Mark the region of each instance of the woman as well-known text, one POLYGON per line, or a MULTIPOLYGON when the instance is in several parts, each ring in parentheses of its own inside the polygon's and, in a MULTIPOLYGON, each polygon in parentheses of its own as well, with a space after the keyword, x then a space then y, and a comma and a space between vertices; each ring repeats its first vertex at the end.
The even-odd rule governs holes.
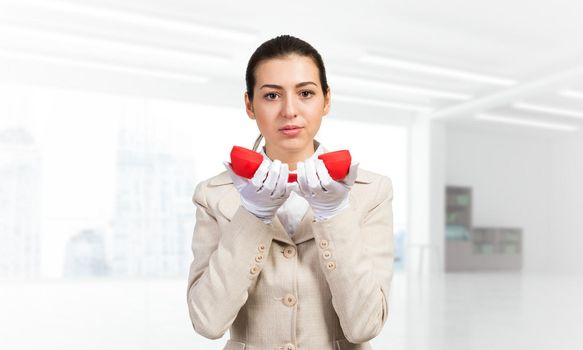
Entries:
POLYGON ((230 337, 224 349, 257 350, 273 349, 294 350, 371 349, 368 341, 379 334, 388 317, 389 293, 393 268, 392 183, 389 177, 358 168, 358 163, 351 164, 348 175, 340 181, 333 180, 318 155, 328 151, 314 138, 330 106, 330 93, 321 56, 311 45, 295 37, 282 35, 263 43, 250 58, 246 75, 247 90, 244 96, 248 116, 256 122, 261 134, 255 143, 254 150, 264 136, 265 144, 260 151, 264 160, 252 179, 240 178, 225 161, 227 170, 198 184, 193 196, 197 216, 192 241, 193 258, 188 279, 187 298, 190 317, 195 331, 209 339, 219 339, 230 328, 230 337), (298 182, 287 183, 289 171, 297 172, 298 182))

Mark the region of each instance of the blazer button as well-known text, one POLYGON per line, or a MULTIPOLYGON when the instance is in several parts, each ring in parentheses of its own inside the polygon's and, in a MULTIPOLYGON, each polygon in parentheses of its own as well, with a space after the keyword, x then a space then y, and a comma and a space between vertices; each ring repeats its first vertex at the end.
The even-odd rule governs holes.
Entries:
POLYGON ((262 262, 263 260, 263 256, 262 254, 258 254, 255 258, 255 261, 258 262, 262 262))
POLYGON ((288 343, 284 345, 283 349, 286 350, 295 350, 296 348, 293 344, 289 343, 288 343))
POLYGON ((253 275, 255 275, 259 273, 260 269, 261 268, 257 265, 253 265, 250 270, 250 273, 253 275))
POLYGON ((327 260, 328 259, 331 257, 331 252, 327 250, 323 252, 323 258, 327 260))
POLYGON ((284 304, 290 307, 293 307, 297 302, 297 300, 295 296, 291 294, 286 294, 284 298, 283 299, 284 304))
POLYGON ((283 253, 286 258, 291 258, 296 255, 296 249, 294 247, 290 246, 289 246, 285 248, 283 253))
POLYGON ((328 266, 326 267, 330 270, 334 270, 336 266, 336 265, 334 261, 329 261, 326 266, 328 266))
POLYGON ((329 246, 329 242, 326 240, 321 240, 319 244, 322 249, 324 249, 328 247, 329 246))
POLYGON ((262 243, 261 242, 258 246, 258 251, 260 252, 264 252, 266 248, 264 244, 262 243))

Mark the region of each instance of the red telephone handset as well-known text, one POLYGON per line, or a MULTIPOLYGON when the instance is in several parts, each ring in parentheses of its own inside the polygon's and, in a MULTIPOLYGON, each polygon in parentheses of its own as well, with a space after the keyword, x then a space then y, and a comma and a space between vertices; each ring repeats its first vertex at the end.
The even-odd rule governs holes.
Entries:
MULTIPOLYGON (((259 153, 240 146, 233 146, 230 156, 231 156, 231 165, 234 172, 238 175, 250 179, 251 179, 263 161, 263 156, 259 153)), ((317 157, 325 162, 324 163, 331 177, 335 180, 342 180, 348 173, 351 162, 351 156, 349 150, 340 150, 321 154, 317 157)), ((288 177, 288 182, 292 182, 297 181, 297 174, 291 172, 288 177)))

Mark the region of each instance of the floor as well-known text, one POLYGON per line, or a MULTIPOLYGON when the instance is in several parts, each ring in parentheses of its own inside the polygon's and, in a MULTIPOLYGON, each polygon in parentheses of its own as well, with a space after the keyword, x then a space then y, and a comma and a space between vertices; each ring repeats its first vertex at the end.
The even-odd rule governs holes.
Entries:
MULTIPOLYGON (((485 349, 580 349, 583 343, 583 277, 571 275, 502 273, 446 274, 440 277, 425 278, 397 273, 394 278, 391 299, 391 317, 380 335, 371 342, 375 350, 396 349, 464 349, 480 350, 485 349)), ((197 335, 191 328, 186 308, 185 282, 180 280, 58 280, 38 282, 0 282, 0 349, 121 349, 125 350, 174 349, 222 349, 226 336, 219 340, 209 340, 197 335)))
POLYGON ((406 277, 402 275, 397 278, 393 298, 393 319, 386 325, 387 329, 373 341, 374 349, 470 349, 474 350, 491 349, 581 349, 583 342, 583 276, 539 274, 501 273, 453 273, 434 278, 406 277))

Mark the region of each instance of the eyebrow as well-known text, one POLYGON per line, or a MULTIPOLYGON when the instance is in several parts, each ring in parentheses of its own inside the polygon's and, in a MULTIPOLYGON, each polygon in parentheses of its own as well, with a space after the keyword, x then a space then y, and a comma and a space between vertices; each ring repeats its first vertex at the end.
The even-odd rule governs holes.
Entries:
MULTIPOLYGON (((265 84, 260 87, 260 89, 261 89, 266 87, 278 89, 283 89, 283 87, 275 84, 265 84)), ((317 86, 317 84, 313 82, 309 81, 305 82, 304 82, 296 84, 295 87, 300 87, 311 84, 317 86)))

